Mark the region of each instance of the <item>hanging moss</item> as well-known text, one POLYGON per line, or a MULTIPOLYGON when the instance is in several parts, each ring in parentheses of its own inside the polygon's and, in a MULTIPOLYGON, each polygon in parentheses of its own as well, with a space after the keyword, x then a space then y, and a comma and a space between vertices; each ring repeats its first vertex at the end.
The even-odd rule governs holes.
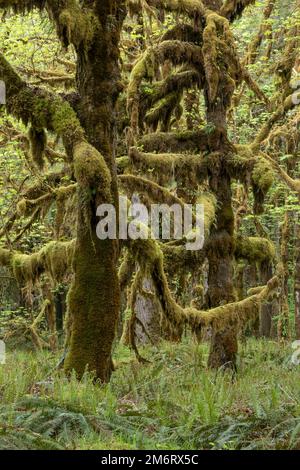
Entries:
POLYGON ((206 17, 206 26, 203 32, 203 46, 202 48, 204 60, 204 67, 209 96, 209 100, 212 104, 218 97, 224 103, 224 107, 230 106, 231 98, 235 88, 235 83, 241 82, 242 74, 236 49, 234 39, 229 28, 228 21, 215 13, 209 13, 206 17), (221 97, 221 88, 222 90, 222 100, 221 97))
POLYGON ((66 7, 59 13, 59 17, 57 22, 58 28, 58 34, 66 48, 69 44, 73 44, 77 48, 83 43, 86 47, 89 42, 90 44, 96 29, 94 23, 96 23, 96 17, 92 15, 91 11, 83 13, 81 8, 75 0, 66 0, 66 7))
POLYGON ((42 274, 46 272, 55 283, 61 282, 66 273, 71 271, 72 260, 74 252, 74 241, 60 242, 62 241, 53 241, 46 245, 39 251, 29 255, 16 252, 11 252, 4 249, 0 249, 0 265, 4 265, 10 268, 18 283, 22 286, 29 284, 35 284, 39 279, 42 274))
POLYGON ((169 60, 175 65, 180 65, 184 63, 194 64, 196 66, 202 68, 202 52, 201 47, 192 44, 179 41, 164 41, 155 48, 150 48, 143 54, 142 58, 138 60, 133 69, 130 76, 127 92, 127 106, 131 116, 131 126, 134 132, 137 133, 139 121, 139 114, 141 86, 142 80, 147 79, 152 80, 154 76, 159 64, 169 60))
POLYGON ((131 125, 133 130, 137 130, 138 126, 139 118, 139 90, 142 80, 147 78, 151 81, 154 77, 155 71, 155 61, 152 49, 146 51, 140 60, 138 60, 133 68, 131 73, 127 90, 127 107, 130 112, 131 116, 131 125))
POLYGON ((232 178, 241 182, 247 187, 249 186, 251 179, 251 173, 253 169, 255 162, 255 157, 249 145, 234 145, 234 151, 228 155, 228 170, 232 178))
POLYGON ((218 88, 220 78, 218 62, 217 35, 216 25, 214 20, 215 16, 210 15, 207 19, 207 24, 204 30, 203 35, 203 48, 204 64, 206 76, 206 80, 209 86, 210 100, 213 101, 215 100, 218 88))
MULTIPOLYGON (((167 189, 161 186, 156 183, 144 178, 132 175, 118 175, 118 181, 126 191, 130 198, 135 193, 141 194, 145 194, 150 201, 156 203, 168 204, 170 205, 174 204, 178 204, 184 209, 185 205, 182 199, 173 194, 167 189)), ((195 224, 195 218, 194 213, 192 219, 195 224)))
POLYGON ((205 235, 205 239, 207 239, 210 233, 211 226, 212 226, 215 220, 216 215, 217 203, 216 197, 211 193, 205 192, 207 193, 202 193, 197 199, 197 203, 200 204, 204 205, 204 221, 205 235))
POLYGON ((263 262, 267 261, 271 262, 275 260, 276 252, 273 242, 267 239, 259 237, 249 237, 237 236, 235 242, 235 256, 238 260, 239 258, 246 259, 250 263, 256 263, 260 264, 263 262))
POLYGON ((10 266, 12 257, 13 256, 12 252, 6 249, 0 247, 0 265, 3 266, 10 266))
POLYGON ((18 253, 13 256, 12 261, 12 270, 15 277, 19 284, 23 286, 30 284, 34 284, 38 279, 43 270, 40 258, 39 253, 35 253, 31 255, 22 254, 18 254, 18 253))
POLYGON ((231 22, 240 17, 247 6, 254 4, 256 0, 226 0, 220 11, 220 13, 224 16, 231 22))
MULTIPOLYGON (((194 18, 200 17, 204 16, 205 10, 203 5, 201 1, 195 0, 147 0, 148 5, 155 8, 170 12, 175 12, 175 13, 188 15, 194 18)), ((127 0, 127 4, 129 9, 130 14, 134 15, 139 13, 142 8, 142 2, 139 0, 127 0)))
POLYGON ((155 152, 159 153, 170 152, 176 153, 193 152, 202 152, 208 150, 208 136, 204 129, 194 131, 171 132, 167 133, 159 132, 152 134, 148 134, 144 136, 139 140, 138 144, 142 147, 145 152, 155 152))
POLYGON ((58 283, 62 281, 67 271, 69 273, 71 269, 75 243, 74 241, 70 242, 61 242, 53 241, 43 247, 39 253, 40 260, 45 270, 54 282, 58 283))
POLYGON ((222 331, 227 328, 233 325, 238 329, 244 328, 247 321, 259 315, 261 306, 263 302, 273 295, 278 288, 279 282, 277 277, 272 278, 265 287, 261 289, 258 293, 239 302, 234 302, 211 309, 207 311, 203 311, 192 308, 183 308, 176 303, 172 296, 164 270, 164 264, 163 255, 158 243, 154 240, 149 239, 145 240, 131 240, 128 245, 131 252, 134 257, 139 264, 141 272, 146 272, 151 275, 167 321, 179 332, 182 331, 183 325, 188 324, 194 330, 198 330, 203 327, 212 327, 214 332, 222 331))
POLYGON ((56 188, 60 186, 64 181, 68 181, 69 178, 70 168, 65 166, 62 170, 58 171, 52 171, 48 173, 43 173, 43 175, 37 178, 33 179, 33 182, 28 185, 22 194, 23 198, 27 200, 35 200, 49 192, 49 187, 56 188))
POLYGON ((162 124, 162 130, 165 131, 169 130, 171 117, 173 111, 174 111, 178 108, 181 98, 181 94, 177 93, 178 92, 174 92, 169 94, 157 102, 155 106, 146 113, 145 118, 145 122, 152 127, 155 131, 160 121, 162 124))
POLYGON ((175 181, 180 184, 190 186, 196 186, 202 182, 206 178, 207 174, 206 163, 200 155, 176 154, 168 153, 164 154, 144 153, 134 147, 130 149, 129 156, 132 165, 135 169, 140 170, 150 178, 153 176, 158 183, 162 185, 171 181, 175 181))
POLYGON ((151 84, 147 83, 147 84, 141 87, 141 107, 148 109, 155 103, 163 98, 169 94, 176 92, 181 92, 194 86, 198 86, 200 88, 202 85, 201 75, 197 69, 188 69, 187 71, 185 68, 176 73, 172 73, 169 75, 162 81, 155 82, 151 84))
MULTIPOLYGON (((77 184, 72 184, 67 186, 62 186, 44 194, 40 196, 35 199, 31 199, 23 198, 17 203, 17 211, 18 215, 22 215, 27 217, 31 215, 35 210, 39 209, 42 215, 45 215, 48 211, 51 205, 56 199, 57 205, 64 204, 66 200, 74 193, 76 188, 77 188, 77 184)), ((30 190, 25 193, 28 195, 34 189, 30 187, 30 190)))
POLYGON ((7 104, 8 111, 18 119, 21 119, 26 126, 30 122, 34 128, 43 129, 47 129, 62 137, 69 161, 73 159, 73 149, 76 144, 84 141, 84 132, 77 117, 75 112, 69 104, 56 96, 52 95, 45 90, 36 91, 25 84, 5 59, 0 53, 0 77, 6 82, 7 104))
POLYGON ((37 129, 32 126, 31 126, 29 130, 29 137, 31 149, 31 152, 33 160, 37 165, 39 169, 42 169, 44 165, 44 160, 43 156, 45 149, 47 141, 47 136, 44 129, 37 129))
POLYGON ((265 198, 269 190, 273 184, 275 179, 274 171, 270 163, 261 157, 258 157, 251 174, 252 180, 252 185, 254 197, 254 214, 261 214, 263 211, 263 206, 265 198))
POLYGON ((166 31, 162 36, 162 41, 171 40, 178 40, 193 43, 197 45, 202 45, 202 24, 197 24, 197 26, 193 26, 189 24, 179 23, 174 26, 166 31))

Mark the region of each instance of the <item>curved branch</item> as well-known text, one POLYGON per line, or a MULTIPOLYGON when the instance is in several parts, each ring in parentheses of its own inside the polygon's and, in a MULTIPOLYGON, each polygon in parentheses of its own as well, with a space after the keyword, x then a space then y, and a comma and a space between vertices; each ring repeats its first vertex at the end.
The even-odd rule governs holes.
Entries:
POLYGON ((234 21, 242 15, 246 7, 255 3, 256 0, 226 0, 220 11, 221 15, 225 16, 230 22, 234 21))
MULTIPOLYGON (((188 15, 193 18, 198 17, 205 17, 205 9, 203 4, 201 0, 146 0, 145 2, 148 6, 152 7, 166 11, 171 12, 188 15)), ((136 14, 140 12, 142 8, 141 0, 128 0, 128 4, 129 10, 132 14, 136 14)))
POLYGON ((268 120, 262 127, 259 132, 254 141, 251 145, 251 150, 255 151, 259 149, 260 145, 269 135, 274 125, 287 114, 287 112, 291 110, 299 104, 299 99, 300 93, 296 92, 296 93, 290 95, 286 98, 284 102, 278 109, 268 120))
POLYGON ((237 259, 246 259, 250 263, 261 263, 265 261, 273 261, 276 257, 276 252, 275 245, 269 240, 265 238, 257 237, 250 237, 238 236, 235 241, 235 250, 234 254, 237 259))
POLYGON ((138 60, 132 70, 128 86, 127 99, 127 107, 131 117, 131 126, 136 133, 138 129, 139 115, 140 91, 141 84, 144 79, 153 79, 157 68, 159 64, 169 59, 174 65, 180 65, 186 63, 195 65, 201 69, 203 62, 202 48, 191 43, 179 41, 165 41, 159 44, 157 47, 146 50, 142 57, 138 60))
POLYGON ((241 329, 250 319, 255 318, 259 315, 262 304, 270 298, 277 290, 279 286, 279 280, 277 276, 271 279, 265 287, 261 288, 259 292, 241 301, 228 304, 205 311, 199 310, 190 307, 183 308, 175 302, 172 296, 164 270, 163 254, 157 242, 149 240, 143 240, 129 241, 128 247, 139 265, 141 272, 149 272, 152 278, 156 289, 156 291, 162 306, 165 318, 177 331, 181 331, 183 325, 187 324, 194 330, 198 330, 202 328, 211 326, 215 332, 221 331, 226 325, 233 325, 241 329))
POLYGON ((204 152, 210 149, 209 148, 208 139, 209 135, 205 128, 195 131, 188 131, 164 133, 160 132, 145 135, 138 141, 138 145, 142 147, 145 152, 156 152, 160 153, 171 152, 177 153, 184 152, 204 152))
POLYGON ((274 168, 281 179, 291 190, 296 192, 300 198, 300 179, 294 179, 290 177, 272 157, 267 154, 263 152, 260 152, 260 156, 261 154, 267 161, 271 163, 272 167, 274 168))
POLYGON ((11 251, 0 247, 0 265, 8 267, 10 269, 20 285, 33 284, 38 281, 43 273, 47 273, 54 282, 61 282, 65 275, 71 271, 73 257, 75 246, 75 240, 65 242, 57 241, 48 243, 39 251, 29 255, 20 253, 15 251, 11 251))

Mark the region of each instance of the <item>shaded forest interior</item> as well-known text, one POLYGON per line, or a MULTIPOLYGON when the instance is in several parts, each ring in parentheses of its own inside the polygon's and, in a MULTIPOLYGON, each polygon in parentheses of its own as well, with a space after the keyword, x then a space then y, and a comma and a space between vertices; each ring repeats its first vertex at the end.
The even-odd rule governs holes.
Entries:
POLYGON ((0 0, 0 339, 6 348, 6 363, 0 365, 0 448, 154 448, 161 441, 163 448, 299 448, 299 366, 296 340, 300 340, 300 182, 299 153, 300 131, 300 0, 0 0), (112 204, 118 217, 131 221, 130 210, 136 200, 150 210, 154 204, 194 208, 200 203, 204 209, 204 243, 200 250, 186 250, 187 237, 154 239, 149 229, 137 224, 134 229, 149 236, 98 238, 98 206, 112 204), (128 214, 121 213, 119 196, 128 197, 128 214))

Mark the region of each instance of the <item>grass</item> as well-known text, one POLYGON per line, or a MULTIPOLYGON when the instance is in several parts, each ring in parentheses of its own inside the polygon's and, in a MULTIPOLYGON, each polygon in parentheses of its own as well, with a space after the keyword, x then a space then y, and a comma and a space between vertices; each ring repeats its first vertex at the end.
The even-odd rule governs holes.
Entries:
POLYGON ((60 371, 54 370, 59 357, 48 352, 8 351, 6 365, 0 366, 0 448, 121 449, 300 449, 300 367, 291 364, 292 345, 263 340, 249 339, 240 346, 240 361, 238 375, 234 379, 229 373, 208 371, 205 366, 207 358, 207 344, 198 345, 188 337, 182 344, 162 343, 160 349, 148 347, 140 352, 151 359, 150 365, 139 364, 126 348, 119 346, 115 352, 117 368, 109 385, 94 385, 92 376, 87 373, 79 384, 74 377, 67 381, 60 371))

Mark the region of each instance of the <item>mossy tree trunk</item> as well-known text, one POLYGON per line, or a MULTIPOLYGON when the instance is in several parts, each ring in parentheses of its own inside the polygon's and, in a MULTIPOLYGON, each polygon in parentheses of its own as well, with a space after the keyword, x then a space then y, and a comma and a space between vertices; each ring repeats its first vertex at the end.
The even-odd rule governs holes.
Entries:
MULTIPOLYGON (((112 371, 111 353, 119 315, 120 293, 117 266, 119 252, 118 240, 99 240, 96 235, 96 209, 99 204, 111 202, 118 211, 118 197, 114 148, 115 118, 115 106, 120 91, 119 48, 120 34, 125 11, 120 2, 104 0, 96 2, 95 13, 99 21, 91 43, 88 48, 80 46, 77 51, 78 56, 76 77, 79 96, 78 113, 81 124, 85 131, 89 143, 102 154, 110 173, 110 202, 103 196, 101 187, 97 193, 93 184, 78 189, 78 222, 74 264, 75 277, 68 296, 68 307, 71 318, 69 348, 65 363, 66 370, 75 369, 80 377, 86 368, 96 373, 96 377, 103 381, 108 381, 112 371), (89 200, 87 208, 85 202, 89 200)), ((86 164, 90 165, 87 158, 86 164)))
POLYGON ((294 290, 295 310, 295 325, 296 339, 300 339, 300 226, 298 221, 296 228, 295 255, 294 286, 294 290))
MULTIPOLYGON (((273 302, 263 304, 261 309, 260 324, 260 336, 270 338, 272 333, 273 311, 273 302)), ((267 284, 268 280, 272 278, 273 272, 273 268, 271 262, 266 262, 261 264, 261 281, 262 285, 267 284)))
MULTIPOLYGON (((231 205, 231 196, 230 181, 229 177, 225 174, 218 180, 218 188, 215 188, 217 195, 218 201, 222 201, 218 210, 216 227, 214 228, 210 238, 209 261, 209 268, 207 301, 209 309, 235 301, 233 285, 233 267, 234 259, 233 254, 234 250, 232 233, 233 225, 233 213, 231 205)), ((228 367, 235 368, 236 364, 237 344, 237 333, 234 327, 229 324, 221 330, 214 332, 212 337, 208 365, 213 368, 228 367)))
MULTIPOLYGON (((207 121, 212 130, 208 140, 211 153, 209 170, 210 174, 209 182, 211 191, 215 194, 218 204, 215 226, 211 231, 208 254, 209 267, 207 301, 207 308, 213 308, 235 301, 233 282, 234 244, 233 240, 234 230, 234 215, 232 203, 231 179, 227 169, 227 155, 233 150, 227 139, 226 109, 228 105, 226 93, 224 93, 225 98, 221 100, 222 85, 213 101, 208 90, 204 89, 207 109, 207 121)), ((227 367, 236 368, 237 340, 237 330, 229 324, 223 329, 213 332, 212 337, 208 365, 213 368, 227 367)))

